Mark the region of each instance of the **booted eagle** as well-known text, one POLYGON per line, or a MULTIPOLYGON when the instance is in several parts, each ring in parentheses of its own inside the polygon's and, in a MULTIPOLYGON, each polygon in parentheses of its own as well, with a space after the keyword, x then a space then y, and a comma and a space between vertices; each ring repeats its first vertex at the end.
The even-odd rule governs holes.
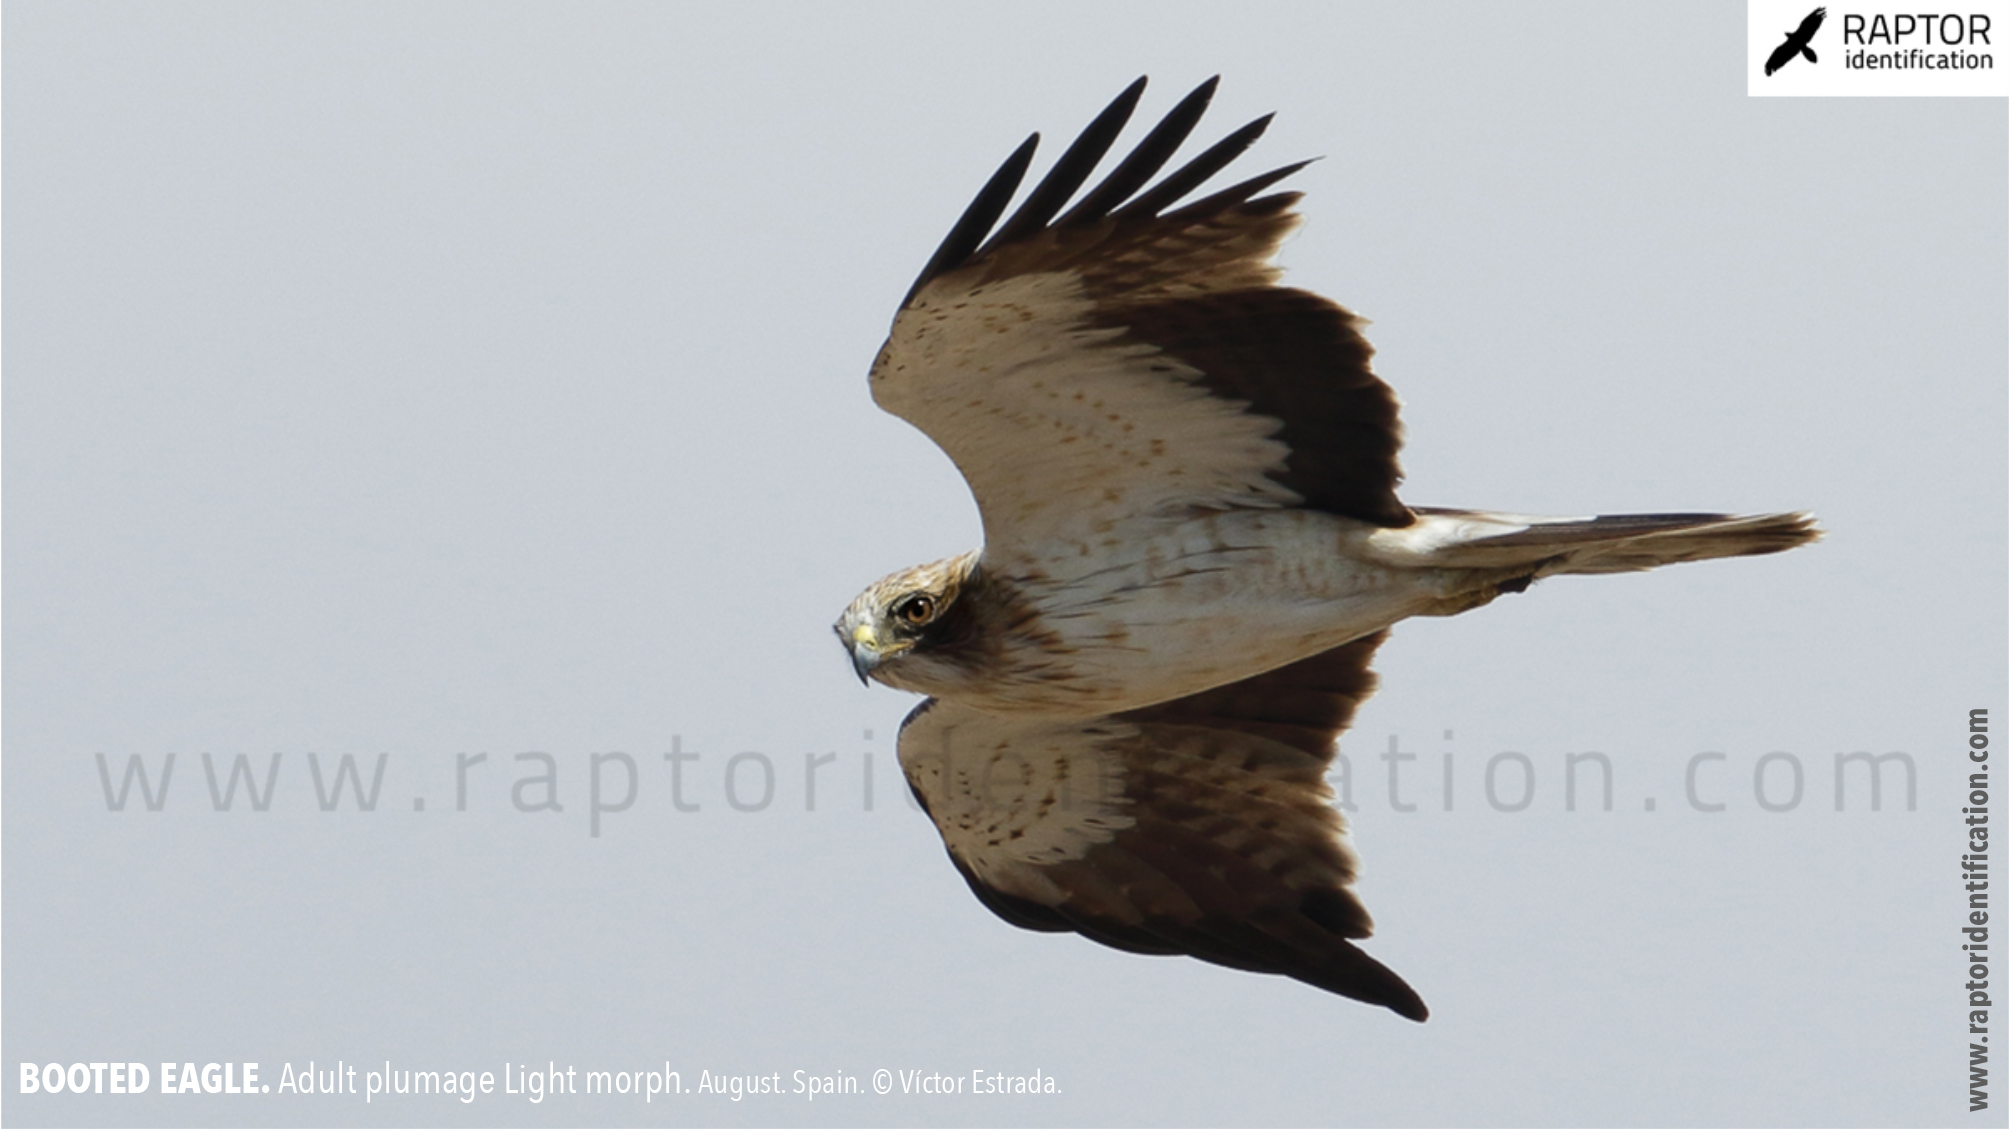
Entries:
POLYGON ((869 374, 875 402, 923 430, 953 459, 976 497, 985 537, 982 549, 885 577, 856 598, 834 626, 860 677, 930 696, 904 722, 897 747, 906 778, 978 899, 1010 923, 1041 931, 1071 931, 1131 952, 1190 955, 1239 969, 1276 973, 1422 1021, 1427 1007, 1399 976, 1357 948, 1372 922, 1352 889, 1357 865, 1324 779, 1337 737, 1374 686, 1370 658, 1391 625, 1408 617, 1460 614, 1554 574, 1630 572, 1677 562, 1782 551, 1817 537, 1809 515, 1664 514, 1555 518, 1407 506, 1399 500, 1397 398, 1375 373, 1355 315, 1318 295, 1279 285, 1273 253, 1296 224, 1297 193, 1265 191, 1304 165, 1290 164, 1197 199, 1187 198, 1261 136, 1270 118, 1254 121, 1154 182, 1208 106, 1215 79, 1190 93, 1094 187, 1078 196, 1144 92, 1140 78, 1096 118, 1002 224, 1039 139, 1031 136, 985 185, 915 281, 869 374))

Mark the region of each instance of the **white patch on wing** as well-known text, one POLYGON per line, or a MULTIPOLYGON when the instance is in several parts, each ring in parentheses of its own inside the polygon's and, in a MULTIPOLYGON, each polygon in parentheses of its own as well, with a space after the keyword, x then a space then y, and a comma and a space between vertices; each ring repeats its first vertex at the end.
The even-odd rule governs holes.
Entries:
POLYGON ((1076 859, 1134 824, 1123 795, 1123 763, 1103 746, 1137 736, 1137 727, 1117 722, 1080 723, 994 716, 939 700, 905 725, 899 738, 899 758, 908 780, 927 805, 948 849, 990 885, 1028 897, 1058 901, 1059 894, 1037 868, 1076 859))
POLYGON ((1109 530, 1123 518, 1197 508, 1290 506, 1301 500, 1265 475, 1282 470, 1290 451, 1275 437, 1280 421, 1246 412, 1243 402, 1214 397, 1196 380, 1202 373, 1143 342, 1125 339, 1122 328, 1096 328, 1090 323, 1097 310, 1078 277, 1066 271, 1021 275, 969 289, 969 272, 956 272, 930 284, 902 311, 871 372, 875 402, 919 427, 951 456, 971 486, 985 523, 987 561, 1040 558, 1109 530))
POLYGON ((1424 509, 1410 528, 1374 530, 1365 541, 1371 558, 1394 566, 1473 569, 1537 567, 1536 574, 1631 572, 1679 562, 1780 551, 1818 537, 1809 516, 1798 513, 1750 515, 1650 514, 1561 517, 1424 509))
POLYGON ((1489 538, 1520 533, 1542 523, 1586 521, 1582 519, 1563 519, 1503 513, 1462 511, 1451 513, 1419 513, 1414 524, 1400 528, 1377 528, 1367 535, 1367 547, 1371 555, 1379 560, 1412 567, 1434 565, 1433 556, 1446 549, 1489 538))

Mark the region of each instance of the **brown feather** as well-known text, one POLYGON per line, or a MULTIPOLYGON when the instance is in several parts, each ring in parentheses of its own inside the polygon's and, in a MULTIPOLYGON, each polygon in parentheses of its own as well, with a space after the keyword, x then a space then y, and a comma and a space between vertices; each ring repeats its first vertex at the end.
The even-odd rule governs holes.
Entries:
POLYGON ((928 701, 903 726, 899 754, 918 797, 936 821, 958 869, 985 906, 1013 924, 1041 931, 1073 930, 1100 943, 1143 953, 1182 953, 1236 969, 1281 974, 1421 1020, 1427 1012, 1414 990, 1349 940, 1369 936, 1373 924, 1352 889, 1357 867, 1323 776, 1335 739, 1376 683, 1368 664, 1384 634, 1378 633, 1315 657, 1236 683, 1115 717, 1077 722, 978 715, 953 704, 928 701), (1075 779, 1094 780, 1097 790, 1070 792, 1075 779))

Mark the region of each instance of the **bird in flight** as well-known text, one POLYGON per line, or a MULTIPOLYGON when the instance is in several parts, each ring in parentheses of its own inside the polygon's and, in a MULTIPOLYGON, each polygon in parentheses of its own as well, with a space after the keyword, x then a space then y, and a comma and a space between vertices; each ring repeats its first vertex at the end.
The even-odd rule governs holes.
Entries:
POLYGON ((1825 19, 1826 7, 1816 7, 1801 23, 1769 56, 1764 69, 1765 75, 1770 76, 1793 60, 1796 55, 1804 55, 1811 64, 1817 62, 1817 56, 1810 45, 1813 38, 1825 19))
POLYGON ((1427 1007, 1402 979, 1355 945, 1373 926, 1353 888, 1358 865, 1324 779, 1338 735, 1376 683, 1369 662, 1391 625, 1408 617, 1462 614, 1550 575, 1637 571, 1675 562, 1783 551, 1817 537, 1809 515, 1662 514, 1559 518, 1407 506, 1399 500, 1397 398, 1375 373, 1356 316, 1321 296, 1282 286, 1272 256, 1296 223, 1297 192, 1265 193, 1303 161, 1190 200, 1266 130, 1266 115, 1154 181, 1204 113, 1217 79, 1191 92, 1090 190, 1081 192, 1142 97, 1141 78, 1099 115, 1001 224, 1039 141, 1032 135, 981 189, 909 290, 869 376, 875 402, 920 428, 951 457, 976 497, 984 547, 887 576, 858 595, 834 626, 860 677, 929 696, 902 723, 897 752, 907 780, 977 898, 1010 923, 1040 931, 1072 931, 1128 952, 1191 955, 1229 967, 1279 974, 1422 1021, 1427 1007))

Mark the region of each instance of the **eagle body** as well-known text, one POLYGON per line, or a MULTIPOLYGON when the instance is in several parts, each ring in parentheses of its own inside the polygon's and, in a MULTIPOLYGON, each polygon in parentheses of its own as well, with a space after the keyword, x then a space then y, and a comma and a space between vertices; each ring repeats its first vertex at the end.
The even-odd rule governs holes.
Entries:
POLYGON ((1809 515, 1649 514, 1555 518, 1407 505, 1398 498, 1399 409, 1351 312, 1318 295, 1280 285, 1273 254, 1297 222, 1297 193, 1264 191, 1303 165, 1275 169, 1195 200, 1188 196, 1256 141, 1269 119, 1249 123, 1163 178, 1158 175, 1206 110, 1214 80, 1188 95, 1095 185, 1080 193, 1143 94, 1140 79, 1090 124, 1009 217, 1004 214, 1030 163, 1037 134, 1007 160, 953 227, 906 297, 868 377, 877 404, 922 429, 952 458, 974 494, 984 526, 983 548, 888 576, 858 595, 834 626, 860 677, 930 696, 901 727, 902 769, 972 891, 1001 918, 1036 931, 1069 931, 1140 954, 1185 954, 1239 969, 1281 974, 1421 1020, 1426 1006, 1405 981, 1354 945, 1373 927, 1353 888, 1358 866, 1324 780, 1336 739, 1376 684, 1369 662, 1391 626, 1411 616, 1461 614, 1551 575, 1631 572, 1689 560, 1776 553, 1818 536, 1809 515))
POLYGON ((977 711, 1079 719, 1143 707, 1220 684, 1223 670, 1255 675, 1375 632, 1408 616, 1467 609, 1496 595, 1500 569, 1437 569, 1376 526, 1296 508, 1205 513, 1167 520, 1118 524, 1106 532, 1049 546, 1050 554, 993 564, 983 553, 926 568, 957 570, 958 603, 970 617, 877 678, 890 685, 952 700, 977 711))

